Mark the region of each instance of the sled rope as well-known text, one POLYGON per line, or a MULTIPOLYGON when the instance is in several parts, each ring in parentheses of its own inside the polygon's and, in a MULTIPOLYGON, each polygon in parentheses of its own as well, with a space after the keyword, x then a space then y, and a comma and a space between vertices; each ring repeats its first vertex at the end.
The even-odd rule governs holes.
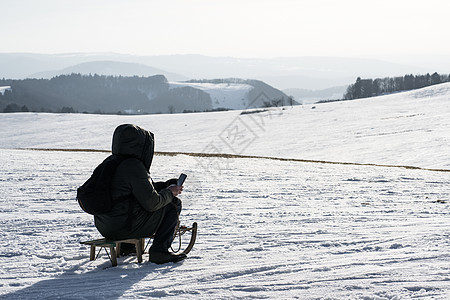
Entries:
MULTIPOLYGON (((177 224, 176 228, 174 232, 173 241, 176 237, 177 231, 178 230, 179 241, 179 245, 178 250, 175 251, 171 244, 171 248, 172 252, 176 253, 181 250, 181 228, 180 224, 179 213, 177 213, 177 224)), ((172 206, 173 204, 176 210, 176 206, 175 204, 171 202, 172 206)))
MULTIPOLYGON (((182 227, 184 226, 179 226, 179 222, 178 220, 178 225, 174 232, 174 238, 173 236, 174 241, 175 239, 178 234, 178 249, 176 250, 174 250, 173 246, 171 246, 171 250, 175 253, 179 252, 181 250, 182 244, 182 240, 181 236, 187 231, 182 231, 182 227)), ((144 249, 147 250, 147 249, 150 245, 152 236, 147 242, 144 249)))
POLYGON ((95 259, 99 259, 97 258, 99 257, 102 250, 104 249, 110 261, 112 261, 112 259, 110 255, 106 249, 105 247, 100 247, 100 248, 95 258, 95 259))
POLYGON ((180 251, 181 249, 182 240, 181 239, 181 230, 179 225, 178 228, 175 230, 174 234, 174 238, 175 240, 177 233, 177 229, 178 231, 178 235, 179 239, 178 244, 178 249, 176 250, 175 251, 173 247, 171 244, 171 249, 173 253, 176 253, 180 251))

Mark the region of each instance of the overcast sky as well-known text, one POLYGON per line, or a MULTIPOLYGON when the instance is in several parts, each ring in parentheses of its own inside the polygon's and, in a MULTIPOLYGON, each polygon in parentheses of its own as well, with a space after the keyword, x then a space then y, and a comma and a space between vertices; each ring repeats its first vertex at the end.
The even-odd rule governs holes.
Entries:
POLYGON ((66 53, 71 52, 111 52, 142 55, 199 54, 214 56, 254 57, 315 56, 377 57, 410 54, 433 55, 450 54, 450 41, 448 37, 450 0, 376 0, 372 1, 358 0, 193 0, 158 1, 144 0, 0 0, 0 52, 66 53))

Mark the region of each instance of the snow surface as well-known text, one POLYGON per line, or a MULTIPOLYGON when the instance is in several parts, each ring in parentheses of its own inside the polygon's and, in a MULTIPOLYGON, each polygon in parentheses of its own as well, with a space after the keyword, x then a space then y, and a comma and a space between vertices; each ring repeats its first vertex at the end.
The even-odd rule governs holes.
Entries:
POLYGON ((247 84, 235 83, 201 83, 179 82, 170 82, 170 88, 175 88, 188 86, 194 88, 199 89, 209 94, 211 98, 213 108, 245 109, 249 105, 248 100, 248 92, 253 89, 253 86, 247 84))
POLYGON ((449 195, 450 173, 408 168, 286 161, 258 158, 234 158, 156 155, 151 171, 155 180, 171 178, 182 172, 189 174, 182 197, 184 207, 181 217, 182 224, 199 223, 199 234, 197 242, 187 260, 177 264, 157 265, 146 262, 137 265, 135 257, 119 258, 119 265, 112 269, 105 254, 94 262, 89 262, 89 249, 78 242, 100 237, 93 225, 92 217, 82 212, 75 200, 76 188, 84 182, 95 167, 109 153, 19 150, 15 148, 109 149, 113 128, 122 123, 135 123, 155 132, 157 151, 206 152, 407 166, 449 170, 450 84, 444 84, 420 90, 370 99, 281 109, 242 115, 236 112, 140 116, 99 116, 75 114, 36 114, 32 113, 0 114, 0 228, 3 238, 0 250, 0 299, 101 299, 105 298, 232 299, 252 298, 263 299, 450 299, 450 230, 449 195))
POLYGON ((0 94, 4 95, 2 94, 4 94, 6 90, 10 90, 12 88, 9 86, 0 86, 0 94))

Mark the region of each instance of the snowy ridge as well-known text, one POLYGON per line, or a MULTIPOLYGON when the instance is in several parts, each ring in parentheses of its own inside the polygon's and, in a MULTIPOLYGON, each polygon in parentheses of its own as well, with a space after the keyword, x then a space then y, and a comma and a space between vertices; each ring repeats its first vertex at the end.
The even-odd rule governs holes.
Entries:
POLYGON ((449 169, 450 85, 445 84, 411 92, 368 99, 272 110, 253 110, 242 115, 238 112, 134 116, 98 116, 75 114, 36 114, 32 113, 0 114, 0 233, 3 237, 0 253, 0 299, 102 299, 106 298, 135 299, 162 298, 177 299, 444 299, 450 298, 449 235, 450 220, 449 173, 415 169, 377 167, 362 165, 319 164, 307 162, 262 159, 255 156, 405 165, 449 169), (183 207, 181 222, 187 225, 195 221, 200 225, 197 242, 187 260, 178 264, 156 265, 148 262, 148 254, 144 254, 144 263, 137 265, 135 257, 120 257, 116 268, 111 268, 107 256, 103 255, 93 262, 89 262, 89 249, 78 242, 101 237, 94 226, 92 217, 82 212, 75 200, 76 189, 88 178, 95 166, 109 154, 104 152, 46 151, 17 150, 12 148, 109 149, 114 128, 121 123, 135 123, 153 131, 156 139, 156 151, 210 153, 203 157, 183 155, 159 155, 154 158, 151 173, 155 181, 171 178, 183 172, 189 175, 182 195, 183 207), (241 155, 254 155, 254 158, 235 158, 241 155))
POLYGON ((450 82, 414 91, 359 100, 281 108, 240 115, 241 111, 214 113, 132 116, 118 116, 71 114, 40 114, 32 113, 0 114, 0 127, 9 129, 0 132, 1 148, 25 148, 110 149, 111 135, 117 125, 124 123, 135 123, 154 132, 156 139, 156 151, 175 152, 192 152, 197 153, 208 152, 343 162, 401 165, 450 170, 450 102, 450 82))

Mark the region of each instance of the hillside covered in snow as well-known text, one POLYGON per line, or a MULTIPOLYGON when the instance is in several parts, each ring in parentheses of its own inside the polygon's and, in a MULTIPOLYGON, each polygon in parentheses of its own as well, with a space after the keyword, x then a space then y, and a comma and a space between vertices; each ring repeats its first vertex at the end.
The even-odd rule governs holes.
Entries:
MULTIPOLYGON (((0 138, 3 148, 57 148, 110 150, 112 132, 117 125, 124 123, 135 123, 154 132, 156 139, 156 151, 171 152, 207 152, 287 158, 359 163, 387 164, 434 168, 450 169, 450 130, 450 84, 446 83, 408 92, 358 100, 290 107, 209 113, 135 116, 120 116, 69 114, 46 114, 34 113, 0 114, 0 127, 6 129, 0 132, 0 138)), ((231 91, 236 87, 231 85, 231 91)))

